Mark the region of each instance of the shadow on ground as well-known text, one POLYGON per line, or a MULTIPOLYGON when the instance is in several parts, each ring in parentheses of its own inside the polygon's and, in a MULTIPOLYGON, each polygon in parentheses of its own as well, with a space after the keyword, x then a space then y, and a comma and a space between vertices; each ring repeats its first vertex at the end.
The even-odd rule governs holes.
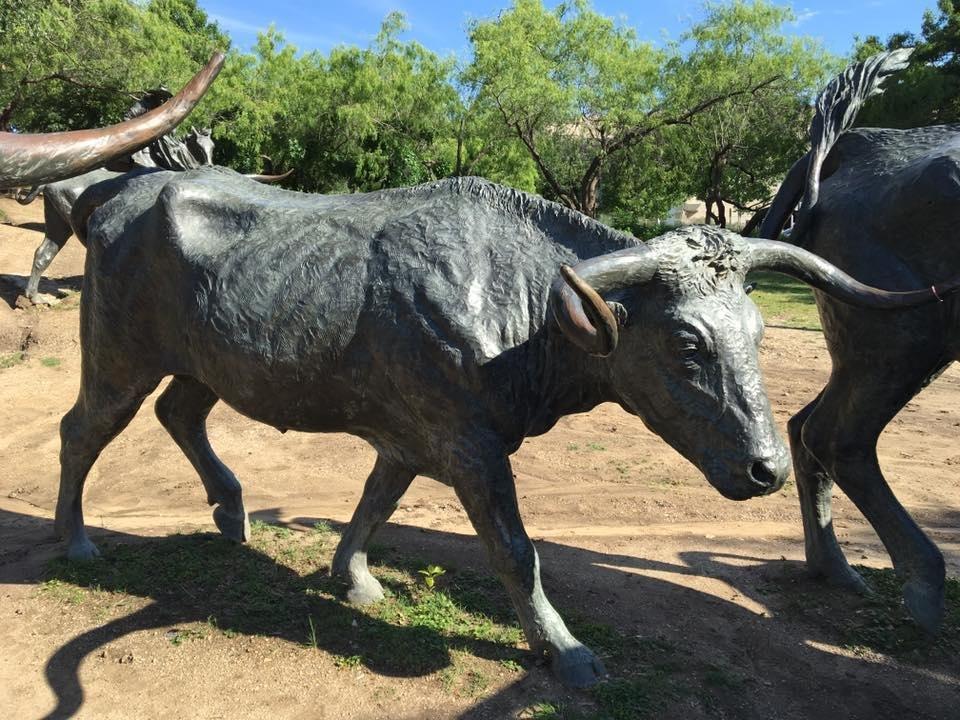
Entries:
MULTIPOLYGON (((82 289, 83 279, 82 275, 54 278, 41 277, 39 285, 39 292, 56 297, 62 297, 74 292, 78 292, 82 289)), ((15 308, 18 296, 22 295, 25 291, 28 280, 27 276, 8 274, 0 274, 0 299, 11 308, 15 308)))
MULTIPOLYGON (((144 598, 151 602, 134 612, 88 630, 65 642, 48 660, 45 675, 59 702, 49 717, 69 717, 81 710, 85 697, 78 670, 85 658, 131 632, 215 620, 216 628, 232 633, 273 637, 299 645, 311 644, 335 656, 355 658, 375 674, 398 677, 424 676, 449 666, 453 650, 524 666, 520 679, 471 707, 461 718, 508 718, 548 697, 560 713, 542 717, 619 718, 775 717, 788 718, 949 718, 960 700, 960 674, 953 645, 935 646, 911 628, 905 637, 916 645, 898 661, 877 662, 870 645, 845 654, 831 648, 850 645, 846 622, 872 608, 869 601, 829 591, 805 577, 801 564, 739 554, 685 553, 674 563, 539 541, 545 588, 578 637, 602 654, 613 679, 591 693, 569 693, 550 681, 543 669, 505 634, 503 640, 482 639, 469 627, 452 632, 392 622, 342 603, 343 586, 328 576, 325 560, 336 543, 338 524, 318 518, 300 518, 286 525, 257 525, 264 541, 241 547, 208 532, 151 539, 100 530, 92 534, 105 556, 90 565, 51 559, 42 579, 36 576, 37 556, 55 558, 60 552, 48 520, 0 510, 0 581, 12 583, 54 582, 144 598), (287 558, 279 544, 288 537, 302 537, 306 555, 287 558), (579 708, 576 715, 564 715, 563 708, 579 708)), ((513 613, 499 584, 490 578, 475 537, 389 524, 381 531, 370 564, 398 602, 405 602, 403 578, 432 562, 448 569, 440 586, 458 608, 504 626, 515 626, 513 613)), ((880 616, 879 640, 898 630, 902 617, 880 616)), ((262 522, 277 523, 279 514, 271 510, 254 515, 262 522)), ((959 613, 960 597, 953 597, 950 612, 959 613)))

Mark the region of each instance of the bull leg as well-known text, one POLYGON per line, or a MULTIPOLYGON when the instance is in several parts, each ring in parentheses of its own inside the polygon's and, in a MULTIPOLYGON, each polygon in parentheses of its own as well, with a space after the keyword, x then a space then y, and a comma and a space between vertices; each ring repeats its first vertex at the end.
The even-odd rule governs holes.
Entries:
POLYGON ((103 449, 132 419, 146 396, 155 388, 158 381, 113 385, 97 384, 86 373, 81 382, 81 389, 77 402, 64 417, 60 424, 61 446, 60 458, 61 472, 59 493, 55 519, 55 527, 59 535, 68 540, 67 557, 72 560, 88 560, 100 554, 87 535, 84 527, 82 494, 88 472, 103 449))
POLYGON ((945 569, 942 554, 916 524, 895 497, 882 474, 876 454, 876 445, 881 431, 922 386, 930 371, 910 377, 908 364, 891 362, 882 368, 858 368, 856 372, 835 372, 802 430, 802 442, 857 506, 878 534, 904 583, 902 591, 907 608, 918 624, 932 632, 943 618, 945 569))
POLYGON ((370 574, 367 564, 367 547, 374 533, 393 513, 400 498, 407 489, 415 476, 414 472, 379 455, 373 469, 366 482, 361 499, 337 548, 331 568, 331 573, 343 577, 351 584, 346 597, 351 603, 362 605, 378 601, 383 598, 383 591, 379 582, 370 574))
POLYGON ((39 284, 42 275, 66 243, 72 233, 70 226, 56 212, 49 203, 45 212, 45 236, 35 252, 31 272, 25 292, 26 297, 35 304, 54 304, 57 299, 49 295, 39 293, 39 284))
POLYGON ((485 462, 471 457, 470 451, 459 455, 465 462, 465 466, 452 469, 452 484, 488 554, 492 566, 504 584, 514 606, 531 649, 549 656, 553 672, 562 683, 570 687, 582 688, 594 685, 606 672, 598 658, 569 632, 562 619, 545 596, 541 584, 538 555, 523 526, 518 507, 514 482, 509 461, 505 455, 491 458, 485 462))
POLYGON ((837 541, 832 523, 831 493, 834 481, 804 445, 801 439, 803 426, 820 400, 819 396, 788 421, 788 432, 801 507, 805 540, 806 564, 811 575, 825 578, 830 584, 863 592, 867 592, 867 586, 857 572, 850 566, 837 541))
POLYGON ((189 460, 199 475, 207 493, 208 504, 217 506, 212 513, 215 523, 223 536, 238 542, 246 542, 250 535, 249 519, 243 504, 241 486, 234 475, 215 454, 209 442, 206 430, 206 417, 219 398, 208 386, 193 378, 185 376, 176 376, 158 399, 155 408, 157 417, 189 460))

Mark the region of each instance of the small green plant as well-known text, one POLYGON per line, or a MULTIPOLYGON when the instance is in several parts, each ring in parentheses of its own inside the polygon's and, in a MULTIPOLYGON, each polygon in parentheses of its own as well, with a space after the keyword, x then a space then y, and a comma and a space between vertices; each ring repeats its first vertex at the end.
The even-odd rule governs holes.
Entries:
POLYGON ((7 369, 23 363, 26 357, 26 353, 22 351, 16 351, 18 352, 8 353, 0 355, 0 369, 7 369))
POLYGON ((45 367, 51 368, 60 367, 61 361, 59 358, 50 356, 51 357, 45 357, 41 359, 41 364, 45 367))
POLYGON ((518 717, 524 720, 559 720, 561 711, 561 705, 551 702, 544 701, 533 704, 522 710, 518 717))
POLYGON ((174 646, 179 646, 189 640, 198 640, 203 639, 208 635, 205 630, 198 628, 173 628, 164 635, 174 646))
POLYGON ((319 520, 314 523, 311 532, 316 535, 323 536, 331 534, 333 530, 329 523, 324 520, 319 520))
POLYGON ((434 590, 436 579, 446 573, 445 569, 440 566, 431 564, 425 568, 418 571, 418 572, 423 578, 424 583, 429 590, 434 590))
POLYGON ((522 666, 516 660, 510 659, 501 659, 498 663, 508 671, 518 673, 523 671, 522 666))
POLYGON ((363 660, 362 655, 356 655, 346 656, 340 655, 335 658, 334 663, 338 669, 357 669, 361 667, 363 660))
POLYGON ((606 447, 599 443, 593 442, 587 443, 587 448, 593 451, 605 451, 606 447))
POLYGON ((309 629, 307 642, 308 646, 315 650, 318 648, 317 634, 312 615, 308 615, 308 623, 309 629))

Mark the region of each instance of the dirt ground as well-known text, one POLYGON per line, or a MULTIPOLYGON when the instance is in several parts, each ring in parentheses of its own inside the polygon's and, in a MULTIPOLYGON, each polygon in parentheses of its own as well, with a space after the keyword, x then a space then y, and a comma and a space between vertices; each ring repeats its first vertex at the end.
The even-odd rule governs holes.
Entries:
MULTIPOLYGON (((649 638, 717 671, 707 688, 676 670, 677 682, 697 685, 678 695, 668 687, 652 718, 960 718, 960 657, 899 656, 848 644, 824 618, 861 614, 863 600, 828 591, 804 575, 801 521, 793 482, 774 496, 738 503, 722 499, 693 467, 621 409, 603 405, 590 413, 565 418, 547 435, 526 441, 513 460, 524 521, 540 552, 546 590, 563 614, 604 623, 625 639, 649 638)), ((170 633, 184 617, 162 615, 142 622, 146 608, 164 608, 164 587, 145 598, 128 592, 94 614, 42 590, 48 562, 63 553, 51 530, 58 480, 58 422, 74 401, 79 383, 78 297, 70 297, 52 309, 14 309, 16 287, 0 278, 0 354, 26 349, 23 361, 0 370, 0 714, 11 719, 76 715, 87 718, 486 718, 571 716, 598 712, 593 694, 565 692, 539 664, 524 661, 522 669, 479 658, 485 673, 480 689, 452 692, 442 669, 399 677, 337 662, 329 652, 266 633, 208 635, 205 641, 172 643, 170 633)), ((219 404, 209 420, 211 443, 244 484, 245 502, 253 517, 300 531, 322 518, 335 526, 349 519, 375 455, 363 441, 347 435, 280 434, 219 404)), ((154 393, 128 428, 103 453, 86 482, 85 512, 94 542, 123 543, 214 529, 199 479, 153 415, 154 393)), ((881 439, 880 460, 897 495, 946 556, 950 576, 960 572, 960 371, 954 366, 903 411, 881 439)), ((488 570, 480 547, 451 489, 418 478, 379 540, 449 569, 488 570)), ((830 367, 819 333, 769 327, 761 354, 768 388, 780 427, 821 389, 830 367)), ((11 224, 0 225, 0 273, 25 278, 43 230, 41 201, 25 208, 0 199, 11 224)), ((837 532, 851 561, 870 567, 890 567, 881 543, 853 506, 839 491, 834 497, 837 532)), ((84 250, 74 239, 53 263, 43 290, 80 289, 84 250)), ((626 671, 612 658, 606 662, 614 678, 626 671)), ((636 716, 628 707, 615 717, 636 716)))

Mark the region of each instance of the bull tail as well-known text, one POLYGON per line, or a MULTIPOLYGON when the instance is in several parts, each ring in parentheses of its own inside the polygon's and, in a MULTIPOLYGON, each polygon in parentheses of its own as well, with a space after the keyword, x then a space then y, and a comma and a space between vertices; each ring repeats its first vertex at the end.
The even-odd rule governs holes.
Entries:
POLYGON ((16 197, 17 202, 22 205, 29 205, 35 200, 42 190, 44 186, 42 185, 36 185, 25 195, 18 194, 16 197))
POLYGON ((811 151, 794 165, 777 194, 761 229, 761 237, 773 238, 779 233, 799 198, 800 202, 796 224, 791 234, 791 243, 802 245, 803 236, 808 227, 819 198, 820 182, 824 176, 824 162, 840 136, 851 128, 866 99, 883 92, 883 84, 890 75, 906 68, 913 48, 880 53, 850 66, 828 83, 817 99, 815 116, 810 127, 811 151))

